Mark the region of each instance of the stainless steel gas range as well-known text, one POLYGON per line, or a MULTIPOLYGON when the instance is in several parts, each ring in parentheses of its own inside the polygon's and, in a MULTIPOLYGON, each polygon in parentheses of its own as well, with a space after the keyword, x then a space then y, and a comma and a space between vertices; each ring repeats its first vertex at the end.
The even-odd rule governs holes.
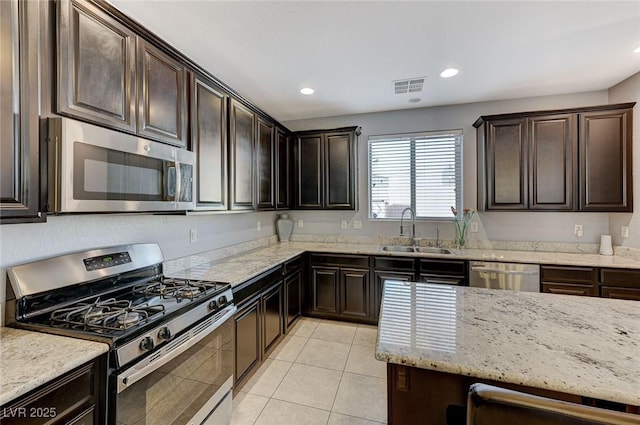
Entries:
POLYGON ((230 422, 234 358, 234 337, 232 317, 236 310, 230 285, 213 282, 192 280, 165 276, 162 269, 162 254, 158 244, 132 244, 73 253, 8 268, 9 279, 6 323, 10 326, 104 342, 110 345, 107 400, 107 423, 114 425, 146 424, 165 425, 193 424, 226 425, 230 422))

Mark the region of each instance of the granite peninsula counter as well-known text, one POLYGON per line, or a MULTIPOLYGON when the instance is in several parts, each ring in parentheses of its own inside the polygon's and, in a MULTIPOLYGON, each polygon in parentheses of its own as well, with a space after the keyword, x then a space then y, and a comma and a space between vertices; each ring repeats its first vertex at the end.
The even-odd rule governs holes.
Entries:
MULTIPOLYGON (((595 298, 508 291, 393 281, 387 281, 385 285, 375 358, 389 363, 389 413, 393 412, 392 404, 398 401, 397 390, 405 385, 413 390, 419 387, 416 376, 411 377, 411 370, 434 374, 435 396, 441 401, 449 397, 456 398, 459 391, 467 392, 463 387, 468 382, 483 380, 502 386, 512 385, 541 390, 542 394, 563 393, 569 401, 580 401, 584 397, 640 407, 640 308, 637 302, 595 298), (440 377, 463 377, 451 385, 440 377)), ((422 403, 428 401, 429 395, 421 392, 422 403)), ((395 424, 404 422, 394 419, 395 424)))

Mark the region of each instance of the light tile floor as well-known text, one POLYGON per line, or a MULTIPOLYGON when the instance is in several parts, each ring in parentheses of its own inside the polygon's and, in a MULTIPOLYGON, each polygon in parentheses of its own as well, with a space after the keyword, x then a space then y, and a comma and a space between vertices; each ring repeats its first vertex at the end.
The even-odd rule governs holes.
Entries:
POLYGON ((386 363, 375 360, 374 355, 377 331, 376 327, 339 322, 302 318, 276 348, 256 372, 234 395, 232 425, 375 425, 386 424, 387 417, 386 400, 386 363))

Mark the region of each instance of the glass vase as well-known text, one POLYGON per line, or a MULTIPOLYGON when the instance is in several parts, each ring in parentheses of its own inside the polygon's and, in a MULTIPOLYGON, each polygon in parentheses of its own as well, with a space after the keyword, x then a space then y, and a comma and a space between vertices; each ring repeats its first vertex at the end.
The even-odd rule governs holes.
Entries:
POLYGON ((466 241, 467 232, 467 228, 466 224, 459 222, 455 222, 455 233, 456 231, 455 240, 456 248, 458 249, 462 249, 465 247, 466 241))

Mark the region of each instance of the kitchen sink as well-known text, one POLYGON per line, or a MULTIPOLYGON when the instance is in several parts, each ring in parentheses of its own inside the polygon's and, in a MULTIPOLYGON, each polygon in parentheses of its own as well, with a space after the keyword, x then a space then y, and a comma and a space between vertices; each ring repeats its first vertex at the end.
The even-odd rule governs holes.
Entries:
POLYGON ((429 247, 417 247, 416 246, 415 251, 419 253, 440 254, 453 254, 453 252, 449 249, 445 248, 429 247))
POLYGON ((413 247, 409 246, 404 246, 392 245, 390 246, 384 246, 382 247, 382 251, 395 252, 415 252, 413 247))
POLYGON ((417 253, 432 254, 454 254, 451 250, 446 248, 428 247, 417 247, 398 245, 391 245, 387 246, 382 246, 382 251, 391 252, 417 253))

